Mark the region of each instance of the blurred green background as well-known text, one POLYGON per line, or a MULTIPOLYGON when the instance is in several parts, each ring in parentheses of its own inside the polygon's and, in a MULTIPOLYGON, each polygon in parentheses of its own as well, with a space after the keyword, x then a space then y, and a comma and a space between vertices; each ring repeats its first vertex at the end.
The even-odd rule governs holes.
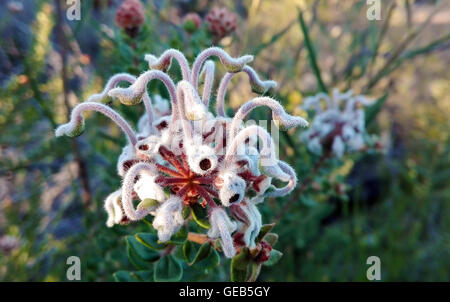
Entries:
MULTIPOLYGON (((131 39, 114 23, 114 15, 122 0, 81 1, 81 20, 66 20, 66 1, 4 1, 0 2, 0 214, 0 281, 66 281, 67 256, 79 256, 82 262, 82 281, 112 281, 114 271, 133 269, 127 258, 124 237, 146 227, 143 223, 107 228, 103 199, 121 183, 116 171, 116 161, 125 142, 118 129, 102 116, 89 113, 85 133, 76 139, 54 137, 53 130, 57 125, 66 122, 71 108, 92 94, 101 91, 108 78, 116 72, 127 72, 137 75, 148 68, 142 56, 147 53, 159 54, 169 47, 181 49, 191 61, 201 50, 211 45, 213 39, 204 28, 190 35, 183 28, 183 15, 195 11, 202 17, 213 7, 227 7, 238 15, 238 30, 217 42, 233 55, 248 53, 256 55, 252 65, 262 76, 279 82, 274 96, 291 112, 301 114, 298 106, 306 96, 317 93, 321 88, 319 78, 330 92, 333 87, 348 89, 382 100, 372 112, 373 118, 368 126, 369 132, 378 134, 383 151, 349 155, 340 160, 332 160, 319 171, 312 185, 301 197, 295 195, 266 201, 261 210, 266 223, 274 221, 284 204, 293 198, 293 206, 279 221, 274 230, 281 236, 277 248, 285 254, 276 266, 263 268, 259 281, 366 281, 367 257, 374 255, 381 259, 382 281, 450 281, 450 84, 450 4, 446 1, 405 0, 381 2, 381 20, 368 21, 366 1, 315 0, 275 1, 249 0, 228 1, 144 0, 146 20, 137 37, 131 39), (311 56, 315 57, 317 68, 311 62, 311 56)), ((300 182, 306 178, 317 160, 298 139, 300 129, 281 137, 280 156, 296 168, 300 182)), ((252 97, 247 81, 235 80, 227 96, 230 111, 252 97)), ((144 106, 128 107, 117 105, 119 112, 135 125, 144 106)), ((228 280, 228 263, 224 258, 220 267, 200 280, 228 280)), ((183 281, 197 280, 186 271, 183 281)), ((164 90, 156 85, 151 92, 164 94, 164 90)), ((266 118, 263 110, 254 118, 266 118)))

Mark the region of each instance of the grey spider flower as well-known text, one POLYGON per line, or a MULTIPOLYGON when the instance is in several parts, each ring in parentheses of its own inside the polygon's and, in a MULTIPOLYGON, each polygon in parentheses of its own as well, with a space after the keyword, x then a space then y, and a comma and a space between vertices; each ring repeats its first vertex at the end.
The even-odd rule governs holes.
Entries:
POLYGON ((255 239, 262 227, 262 219, 257 207, 267 197, 283 196, 290 193, 296 186, 297 176, 290 166, 276 157, 275 144, 270 134, 260 126, 244 126, 243 122, 254 108, 263 106, 271 109, 273 119, 278 127, 283 130, 298 126, 305 127, 309 124, 303 118, 289 115, 274 98, 258 96, 241 106, 232 118, 224 115, 225 92, 232 77, 241 71, 247 74, 253 91, 261 94, 277 85, 272 81, 262 81, 253 69, 247 65, 254 57, 249 55, 234 58, 220 48, 213 47, 200 52, 191 67, 181 51, 173 49, 166 50, 161 56, 145 55, 151 69, 137 77, 127 74, 117 74, 110 79, 101 93, 94 95, 74 108, 69 122, 58 127, 55 132, 56 136, 76 136, 82 134, 84 127, 83 112, 93 110, 105 115, 118 125, 128 138, 128 142, 118 159, 117 166, 118 173, 122 180, 122 187, 106 197, 105 208, 108 215, 107 227, 139 220, 149 215, 154 216, 153 227, 157 230, 160 241, 165 242, 187 222, 182 209, 200 204, 207 211, 211 227, 208 232, 209 237, 220 240, 221 247, 226 257, 232 257, 244 246, 256 248, 255 239), (138 123, 137 131, 109 106, 102 104, 108 96, 126 105, 137 105, 143 101, 146 111, 138 123), (210 58, 217 56, 227 72, 220 82, 217 94, 216 115, 208 110, 213 88, 215 63, 210 58), (167 101, 156 95, 151 99, 147 92, 147 84, 154 80, 162 81, 170 95, 167 101), (175 84, 166 72, 174 59, 180 65, 182 80, 175 84), (275 178, 287 183, 284 187, 275 187, 272 183, 275 178), (203 79, 203 92, 198 92, 199 79, 203 79), (117 87, 120 82, 130 83, 129 87, 117 87), (235 238, 237 234, 242 234, 242 241, 235 238), (259 148, 255 147, 258 138, 261 144, 259 148), (135 207, 133 200, 141 201, 135 207))
POLYGON ((310 128, 301 134, 301 140, 305 142, 311 152, 321 155, 325 152, 333 154, 340 159, 346 151, 354 151, 361 150, 365 144, 364 138, 365 130, 365 118, 363 106, 371 105, 374 102, 362 95, 354 95, 352 90, 342 93, 334 87, 332 96, 322 93, 312 96, 306 98, 304 103, 301 107, 305 110, 311 109, 315 111, 315 115, 310 128), (324 106, 320 101, 325 100, 324 106))

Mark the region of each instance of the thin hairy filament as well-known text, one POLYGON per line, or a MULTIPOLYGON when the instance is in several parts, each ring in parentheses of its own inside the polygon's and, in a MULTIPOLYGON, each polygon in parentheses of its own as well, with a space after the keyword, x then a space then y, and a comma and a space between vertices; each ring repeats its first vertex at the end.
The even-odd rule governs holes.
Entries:
POLYGON ((278 164, 284 173, 288 174, 290 178, 287 185, 281 188, 276 188, 272 191, 265 194, 263 195, 266 197, 276 197, 283 196, 288 194, 296 187, 297 183, 297 177, 295 171, 287 164, 283 161, 279 160, 278 164))
MULTIPOLYGON (((116 88, 109 91, 109 95, 113 97, 118 97, 123 104, 128 105, 134 105, 138 103, 143 97, 147 90, 147 84, 152 80, 157 79, 163 82, 167 89, 169 93, 172 109, 172 121, 175 121, 178 115, 176 111, 177 109, 176 89, 175 85, 170 77, 166 74, 158 70, 152 70, 146 72, 139 76, 135 82, 130 87, 126 88, 116 88)), ((174 126, 175 123, 171 123, 170 127, 174 127, 170 129, 175 131, 174 126)))
MULTIPOLYGON (((263 93, 267 90, 271 88, 276 87, 276 82, 272 81, 262 81, 259 77, 255 70, 247 65, 243 67, 242 72, 245 72, 248 76, 252 89, 256 93, 263 93)), ((217 94, 216 103, 216 111, 218 116, 226 116, 224 108, 225 97, 228 86, 234 76, 239 73, 226 73, 220 82, 217 94)))
POLYGON ((226 67, 229 72, 237 72, 241 70, 245 64, 250 62, 253 60, 253 56, 247 55, 237 58, 233 58, 227 53, 223 49, 216 47, 211 47, 201 52, 196 58, 193 64, 192 69, 191 78, 191 82, 195 89, 199 88, 198 87, 198 79, 201 68, 206 59, 212 56, 217 56, 225 67, 226 67))
MULTIPOLYGON (((120 73, 113 76, 109 79, 102 92, 98 94, 95 94, 89 97, 86 101, 89 102, 99 102, 103 100, 108 94, 109 90, 116 88, 119 83, 123 81, 132 84, 136 81, 136 77, 127 73, 120 73)), ((147 93, 144 94, 143 100, 146 112, 148 116, 150 126, 152 125, 154 117, 151 99, 147 93)))
POLYGON ((187 60, 183 53, 175 49, 170 49, 163 52, 159 58, 152 55, 146 55, 144 59, 148 61, 150 68, 155 69, 163 69, 167 68, 173 58, 177 60, 180 66, 181 71, 183 79, 189 81, 191 73, 188 61, 187 60))
POLYGON ((143 171, 148 171, 152 175, 156 175, 155 170, 155 166, 148 163, 139 163, 132 166, 127 172, 123 181, 122 190, 122 205, 125 213, 130 220, 139 220, 149 214, 150 210, 149 208, 143 209, 135 210, 132 200, 134 182, 136 177, 143 171))
POLYGON ((245 117, 254 109, 261 106, 265 106, 269 107, 272 111, 272 116, 274 120, 276 120, 289 127, 297 126, 298 125, 305 126, 309 125, 307 121, 300 117, 296 117, 288 115, 285 111, 281 104, 272 98, 268 97, 257 97, 242 105, 234 116, 230 126, 229 139, 233 140, 239 130, 239 128, 245 117))
POLYGON ((70 122, 66 124, 62 125, 57 128, 55 132, 56 136, 66 135, 73 136, 70 134, 79 127, 84 127, 84 119, 82 113, 86 111, 96 111, 110 118, 113 122, 119 126, 121 130, 125 133, 129 141, 133 146, 137 144, 137 139, 134 132, 129 124, 116 112, 112 109, 106 105, 100 103, 94 102, 86 102, 79 104, 72 110, 70 122))
POLYGON ((265 129, 261 127, 256 125, 251 126, 247 127, 240 131, 238 135, 232 140, 230 145, 227 149, 225 157, 225 167, 229 167, 232 163, 233 160, 237 154, 238 148, 246 142, 247 138, 257 134, 263 144, 262 151, 261 149, 261 154, 275 156, 275 152, 273 144, 271 142, 271 138, 269 133, 265 129))
POLYGON ((214 62, 210 60, 206 61, 203 68, 202 73, 204 73, 204 82, 203 89, 202 100, 206 107, 208 108, 211 95, 214 82, 214 78, 215 66, 214 62))

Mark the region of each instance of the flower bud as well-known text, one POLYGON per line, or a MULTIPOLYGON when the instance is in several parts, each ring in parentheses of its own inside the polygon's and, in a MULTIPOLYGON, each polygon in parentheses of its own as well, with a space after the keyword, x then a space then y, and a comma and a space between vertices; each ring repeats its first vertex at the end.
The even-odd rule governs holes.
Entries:
POLYGON ((144 22, 145 21, 144 8, 140 0, 125 0, 118 9, 115 16, 115 20, 118 26, 125 30, 128 35, 133 38, 136 36, 139 31, 139 29, 144 22))
POLYGON ((237 26, 237 14, 230 12, 227 8, 223 7, 221 8, 212 8, 205 18, 208 25, 209 30, 214 37, 216 41, 220 41, 223 38, 227 36, 236 30, 237 26))
POLYGON ((191 34, 198 30, 202 24, 202 20, 200 16, 196 13, 191 13, 193 12, 186 14, 183 19, 183 27, 185 31, 191 34))

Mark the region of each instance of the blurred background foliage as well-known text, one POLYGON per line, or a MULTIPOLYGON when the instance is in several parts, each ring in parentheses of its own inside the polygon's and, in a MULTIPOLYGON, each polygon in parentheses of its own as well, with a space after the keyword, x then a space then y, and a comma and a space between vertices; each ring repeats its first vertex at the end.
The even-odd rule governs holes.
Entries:
MULTIPOLYGON (((381 100, 373 110, 369 131, 378 135, 383 149, 330 160, 319 169, 311 184, 303 193, 267 201, 261 209, 265 223, 278 221, 274 230, 281 237, 276 248, 285 254, 276 266, 263 268, 259 281, 366 281, 366 258, 372 255, 381 257, 382 281, 450 281, 450 144, 449 140, 450 84, 450 6, 447 1, 403 0, 381 1, 381 20, 368 21, 366 1, 315 0, 275 1, 249 0, 229 1, 179 0, 175 1, 143 0, 146 20, 137 37, 131 39, 114 23, 114 15, 122 0, 81 1, 81 21, 68 21, 65 16, 65 1, 25 0, 0 3, 0 245, 0 281, 66 281, 67 257, 74 255, 82 259, 82 281, 112 281, 114 272, 133 268, 126 256, 125 236, 146 228, 144 223, 106 228, 103 199, 121 183, 115 169, 117 158, 126 140, 102 115, 89 114, 85 134, 75 139, 53 137, 55 125, 66 122, 71 108, 91 94, 101 91, 108 78, 119 71, 138 75, 149 67, 143 59, 145 53, 159 54, 170 46, 180 49, 192 60, 199 51, 211 45, 213 39, 204 27, 189 35, 183 28, 182 16, 195 11, 202 17, 214 6, 227 7, 238 15, 238 27, 234 33, 217 42, 233 55, 248 53, 256 55, 252 66, 263 76, 279 83, 274 96, 293 113, 304 114, 298 108, 305 96, 336 87, 353 90, 381 100), (293 203, 288 212, 281 212, 287 202, 293 203)), ((308 152, 298 138, 300 129, 281 136, 280 157, 295 166, 301 183, 307 178, 319 158, 308 152)), ((252 97, 247 83, 236 76, 228 93, 230 111, 252 97)), ((143 111, 143 106, 128 107, 113 104, 125 118, 135 123, 143 111)), ((214 274, 202 275, 200 280, 228 280, 228 262, 223 259, 214 274)), ((182 280, 198 280, 199 276, 187 270, 182 280)), ((155 85, 150 92, 165 95, 164 88, 155 85)), ((267 112, 261 111, 253 115, 255 119, 267 118, 267 112)), ((177 69, 172 67, 173 77, 178 75, 177 69)))

